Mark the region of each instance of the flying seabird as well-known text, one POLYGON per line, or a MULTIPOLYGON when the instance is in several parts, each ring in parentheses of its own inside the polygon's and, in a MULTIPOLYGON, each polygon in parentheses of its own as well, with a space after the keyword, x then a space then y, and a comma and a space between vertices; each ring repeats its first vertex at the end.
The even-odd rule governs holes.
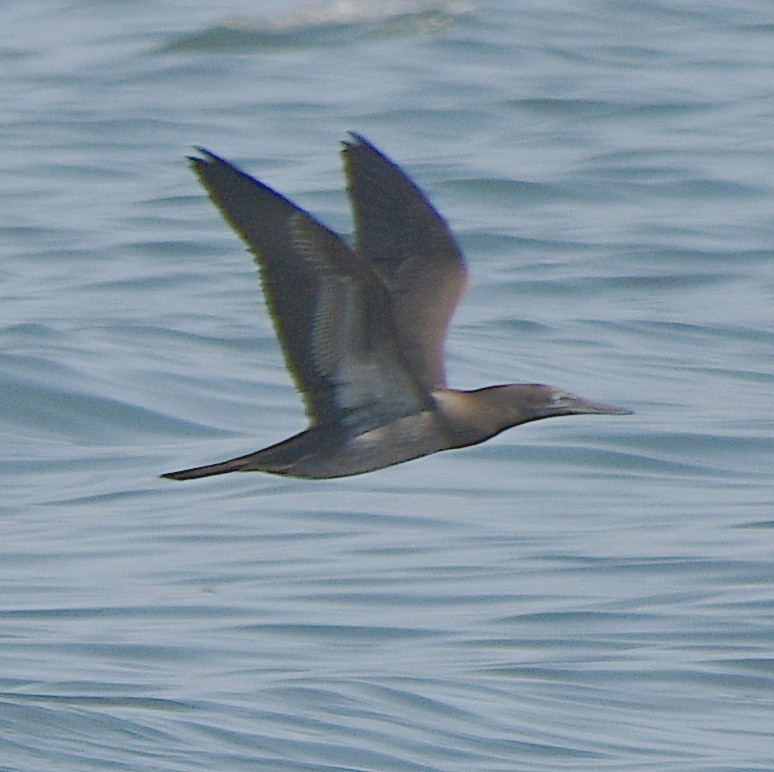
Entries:
POLYGON ((589 401, 554 387, 540 384, 507 384, 466 391, 447 388, 444 367, 444 343, 449 323, 465 287, 467 272, 462 254, 447 224, 405 172, 361 136, 354 133, 343 145, 343 158, 355 223, 354 247, 280 194, 209 151, 197 147, 200 154, 189 161, 220 212, 251 249, 260 270, 265 297, 290 372, 304 400, 311 425, 306 430, 270 447, 219 463, 163 474, 167 479, 186 480, 235 471, 257 471, 302 478, 333 478, 364 473, 444 450, 478 444, 514 426, 549 417, 583 414, 624 415, 631 410, 589 401))

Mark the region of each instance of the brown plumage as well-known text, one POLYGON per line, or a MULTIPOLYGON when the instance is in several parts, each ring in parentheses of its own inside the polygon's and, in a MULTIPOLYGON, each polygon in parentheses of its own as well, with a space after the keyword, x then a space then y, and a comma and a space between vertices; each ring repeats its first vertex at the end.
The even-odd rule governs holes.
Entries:
POLYGON ((304 399, 311 424, 307 430, 263 450, 215 464, 164 474, 167 478, 183 480, 236 471, 260 471, 305 478, 330 478, 364 473, 443 450, 476 444, 519 424, 553 416, 581 414, 628 414, 629 410, 585 400, 553 387, 535 384, 510 384, 469 391, 448 390, 444 370, 444 343, 449 323, 466 284, 466 267, 460 251, 445 221, 406 174, 362 137, 353 133, 342 151, 355 222, 355 248, 286 198, 207 150, 200 149, 201 157, 190 158, 192 167, 227 221, 249 246, 260 269, 264 293, 289 370, 304 399))

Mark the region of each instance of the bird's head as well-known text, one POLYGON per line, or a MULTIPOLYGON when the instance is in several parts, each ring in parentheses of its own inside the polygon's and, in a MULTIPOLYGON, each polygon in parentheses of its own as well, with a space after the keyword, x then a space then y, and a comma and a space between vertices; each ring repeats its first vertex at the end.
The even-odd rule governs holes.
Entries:
POLYGON ((585 399, 560 388, 539 384, 524 385, 518 397, 527 404, 532 413, 531 421, 549 417, 588 414, 613 415, 628 415, 633 413, 630 409, 585 399))

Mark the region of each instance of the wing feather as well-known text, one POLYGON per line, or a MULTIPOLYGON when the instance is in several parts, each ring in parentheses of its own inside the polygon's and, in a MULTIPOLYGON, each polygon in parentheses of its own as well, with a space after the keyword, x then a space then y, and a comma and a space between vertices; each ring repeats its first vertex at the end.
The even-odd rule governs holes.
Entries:
POLYGON ((305 401, 308 414, 316 423, 340 423, 357 434, 390 420, 427 409, 430 398, 409 369, 397 342, 388 291, 379 275, 338 236, 280 194, 208 151, 200 149, 203 158, 191 158, 193 168, 228 222, 249 246, 260 269, 264 292, 289 369, 305 401))
POLYGON ((361 136, 352 133, 352 141, 344 143, 343 155, 356 227, 356 252, 369 261, 388 287, 397 340, 410 367, 428 391, 445 387, 444 345, 450 321, 467 283, 467 271, 462 254, 448 226, 421 191, 400 168, 361 136))

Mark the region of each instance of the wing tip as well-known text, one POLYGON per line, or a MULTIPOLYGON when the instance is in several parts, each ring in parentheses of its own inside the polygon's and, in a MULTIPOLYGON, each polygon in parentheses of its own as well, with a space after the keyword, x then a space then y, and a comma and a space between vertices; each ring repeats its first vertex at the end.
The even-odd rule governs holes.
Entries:
POLYGON ((360 133, 353 131, 346 131, 350 139, 344 139, 341 143, 345 153, 351 150, 366 149, 376 153, 382 155, 371 142, 360 133))
POLYGON ((186 155, 187 159, 196 172, 201 172, 208 168, 215 169, 228 169, 233 171, 244 177, 250 177, 246 173, 229 161, 201 146, 193 146, 194 150, 199 153, 202 157, 194 155, 186 155))

